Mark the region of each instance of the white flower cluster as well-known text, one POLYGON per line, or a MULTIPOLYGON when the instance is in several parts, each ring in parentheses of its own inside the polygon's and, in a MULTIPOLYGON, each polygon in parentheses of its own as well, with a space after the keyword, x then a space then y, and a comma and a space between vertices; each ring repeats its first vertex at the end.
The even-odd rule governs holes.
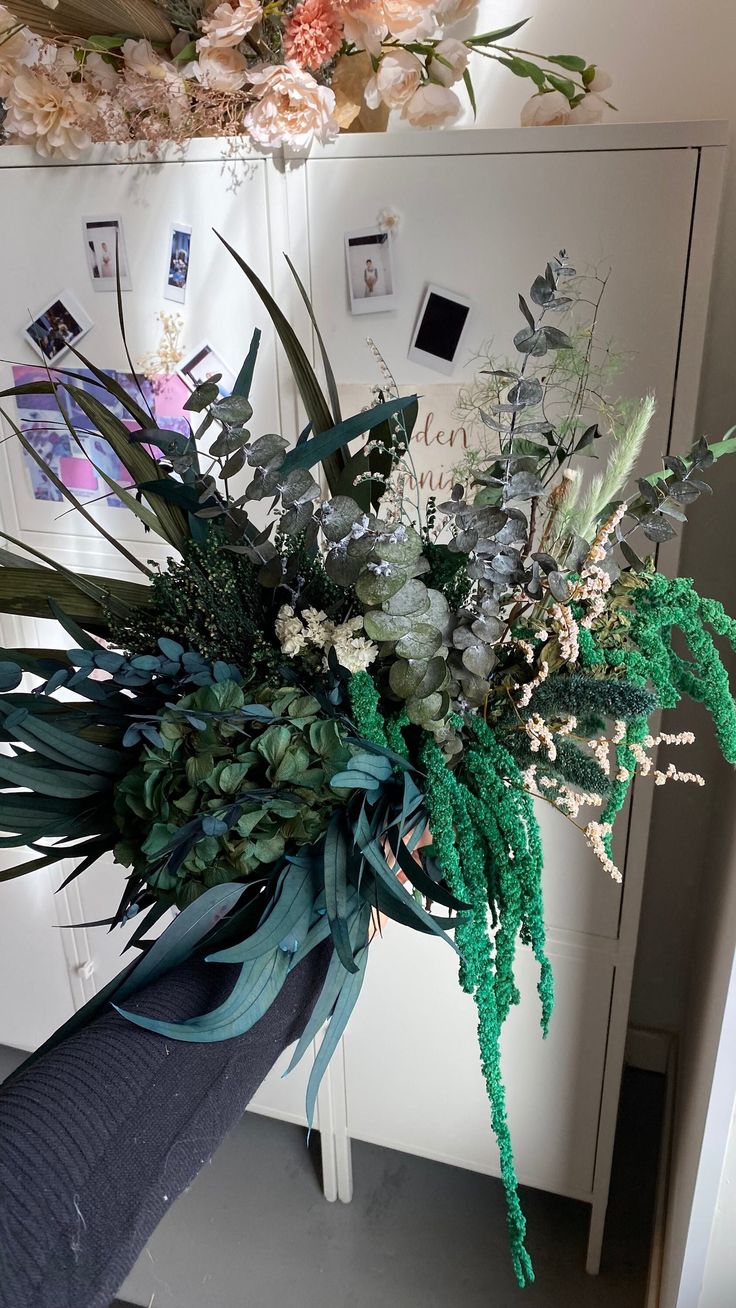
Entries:
POLYGON ((543 746, 550 761, 554 761, 557 756, 557 750, 552 732, 540 714, 533 714, 524 722, 525 730, 530 739, 530 748, 533 753, 539 753, 543 746))
POLYGON ((571 664, 576 663, 579 657, 578 628, 576 621, 568 605, 555 602, 551 606, 548 612, 549 624, 557 637, 561 655, 564 661, 571 664))
POLYGON ((611 824, 592 821, 585 827, 584 834, 587 842, 602 865, 616 883, 622 883, 622 874, 608 854, 603 840, 611 832, 611 824))
POLYGON ((289 657, 294 657, 310 646, 323 651, 325 655, 333 648, 340 665, 352 673, 365 670, 375 658, 379 648, 366 638, 357 635, 363 628, 363 617, 358 615, 340 624, 334 624, 322 610, 305 609, 301 617, 288 605, 283 605, 278 612, 275 622, 275 630, 283 653, 289 657))

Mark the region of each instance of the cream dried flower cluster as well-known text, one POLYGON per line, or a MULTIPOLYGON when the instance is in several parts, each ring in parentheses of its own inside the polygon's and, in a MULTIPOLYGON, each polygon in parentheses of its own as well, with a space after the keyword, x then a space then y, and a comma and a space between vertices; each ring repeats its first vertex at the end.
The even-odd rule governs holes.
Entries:
POLYGON ((300 617, 290 605, 282 605, 275 620, 275 631, 283 653, 292 658, 304 653, 310 647, 323 652, 325 656, 333 650, 339 664, 351 674, 366 670, 378 655, 378 647, 359 633, 364 630, 363 616, 357 615, 339 624, 332 623, 323 611, 310 608, 304 610, 300 617))
POLYGON ((246 136, 259 148, 308 148, 314 140, 326 144, 367 114, 372 128, 384 126, 392 109, 414 127, 440 127, 456 119, 463 107, 455 88, 462 81, 474 100, 468 64, 472 52, 501 61, 518 75, 530 77, 544 98, 561 95, 570 112, 580 113, 603 76, 596 66, 577 56, 523 56, 499 42, 519 30, 519 23, 499 32, 458 39, 447 32, 474 7, 463 0, 238 0, 205 0, 204 5, 174 6, 184 27, 171 24, 172 6, 160 3, 163 30, 170 30, 170 41, 153 43, 138 31, 111 37, 59 36, 53 40, 36 33, 0 4, 0 97, 6 108, 4 131, 7 139, 33 144, 41 155, 76 158, 95 141, 164 143, 169 140, 181 143, 197 135, 246 136))

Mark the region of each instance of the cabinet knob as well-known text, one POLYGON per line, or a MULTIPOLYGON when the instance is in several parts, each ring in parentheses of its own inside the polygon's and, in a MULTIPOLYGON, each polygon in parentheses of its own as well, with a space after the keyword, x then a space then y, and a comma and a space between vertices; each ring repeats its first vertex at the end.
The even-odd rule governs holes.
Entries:
POLYGON ((95 963, 91 960, 86 960, 78 964, 75 970, 84 979, 88 980, 95 974, 95 963))

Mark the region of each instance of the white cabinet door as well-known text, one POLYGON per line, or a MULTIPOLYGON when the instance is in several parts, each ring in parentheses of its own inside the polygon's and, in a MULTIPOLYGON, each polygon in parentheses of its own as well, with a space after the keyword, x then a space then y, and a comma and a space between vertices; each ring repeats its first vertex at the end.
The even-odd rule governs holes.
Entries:
MULTIPOLYGON (((498 1157, 477 1050, 475 1003, 459 989, 455 954, 440 941, 390 925, 371 949, 365 984, 344 1040, 349 1136, 483 1172, 499 1174, 498 1157)), ((507 1094, 508 1116, 520 1182, 580 1198, 590 1196, 613 973, 612 961, 605 954, 552 944, 549 951, 555 978, 556 1005, 548 1038, 542 1040, 536 991, 537 970, 529 951, 519 947, 518 972, 521 1005, 511 1011, 502 1036, 502 1065, 507 1094)))

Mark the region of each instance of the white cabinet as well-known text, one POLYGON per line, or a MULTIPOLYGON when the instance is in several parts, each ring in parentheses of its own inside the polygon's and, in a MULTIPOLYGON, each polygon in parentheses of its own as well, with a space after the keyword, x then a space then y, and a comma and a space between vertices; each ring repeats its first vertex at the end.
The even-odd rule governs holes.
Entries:
MULTIPOLYGON (((353 137, 282 166, 257 156, 220 160, 218 143, 202 141, 162 163, 121 163, 102 149, 86 167, 47 165, 20 148, 0 151, 0 191, 13 259, 3 267, 4 310, 0 324, 0 358, 33 359, 18 333, 26 313, 67 285, 96 324, 82 346, 102 367, 126 368, 117 330, 115 297, 93 294, 85 262, 80 219, 97 214, 122 215, 133 282, 124 306, 135 359, 157 346, 156 310, 176 308, 161 299, 169 224, 192 226, 191 273, 183 313, 186 350, 206 341, 237 371, 256 325, 264 331, 253 399, 258 429, 299 431, 293 387, 263 310, 242 274, 210 230, 216 227, 255 266, 307 340, 308 320, 280 253, 288 251, 309 288, 340 388, 366 387, 378 379, 365 336, 374 337, 402 387, 426 391, 441 379, 406 356, 423 289, 431 281, 471 297, 472 312, 455 380, 472 378, 471 351, 491 338, 503 352, 517 327, 516 296, 562 245, 578 265, 611 274, 600 325, 628 355, 620 390, 634 398, 654 388, 659 406, 649 439, 648 462, 692 441, 725 136, 719 124, 657 125, 353 137), (393 313, 351 317, 345 281, 343 234, 373 223, 384 205, 396 209, 402 221, 393 252, 398 295, 393 313)), ((646 848, 650 795, 639 787, 619 829, 617 857, 626 874, 623 891, 605 876, 570 825, 548 809, 539 813, 544 835, 546 918, 558 1000, 549 1039, 540 1039, 533 961, 520 949, 519 974, 524 1003, 510 1016, 503 1040, 503 1060, 517 1168, 522 1181, 592 1203, 589 1267, 595 1271, 600 1251, 646 848)), ((454 956, 444 945, 392 926, 372 950, 364 991, 319 1103, 329 1193, 350 1197, 349 1138, 361 1138, 493 1174, 499 1170, 476 1049, 474 1005, 458 988, 454 956)), ((120 937, 100 929, 57 931, 52 924, 108 917, 121 876, 107 861, 53 900, 63 868, 0 888, 0 984, 5 998, 0 1005, 0 1041, 30 1048, 116 969, 120 937)), ((93 572, 110 566, 111 548, 73 515, 59 516, 59 506, 34 499, 18 450, 10 442, 0 447, 0 527, 93 572)), ((306 1068, 284 1081, 278 1066, 254 1097, 253 1109, 302 1122, 306 1068)), ((161 561, 167 551, 146 539, 122 510, 97 507, 103 524, 145 556, 161 561)), ((420 451, 426 469, 449 470, 454 456, 446 436, 420 451)), ((18 624, 9 624, 5 640, 19 640, 18 624)), ((676 547, 667 546, 667 567, 676 566, 676 547)))

